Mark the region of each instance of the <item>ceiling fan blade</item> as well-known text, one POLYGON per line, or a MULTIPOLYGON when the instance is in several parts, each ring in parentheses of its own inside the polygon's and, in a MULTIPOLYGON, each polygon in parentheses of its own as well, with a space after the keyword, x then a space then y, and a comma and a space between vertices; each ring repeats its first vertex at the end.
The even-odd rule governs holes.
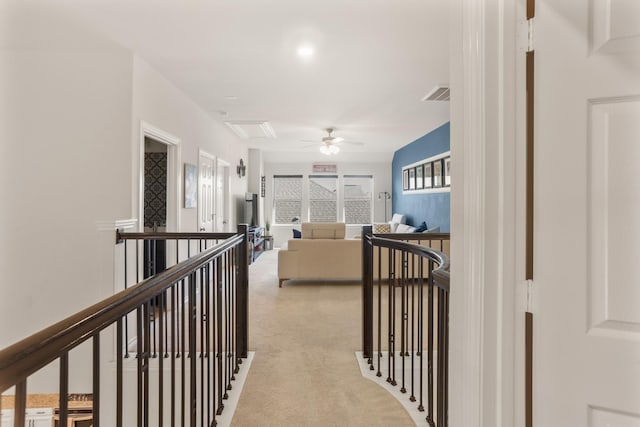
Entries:
POLYGON ((358 141, 343 141, 342 144, 347 144, 352 145, 361 146, 365 145, 364 142, 358 141))

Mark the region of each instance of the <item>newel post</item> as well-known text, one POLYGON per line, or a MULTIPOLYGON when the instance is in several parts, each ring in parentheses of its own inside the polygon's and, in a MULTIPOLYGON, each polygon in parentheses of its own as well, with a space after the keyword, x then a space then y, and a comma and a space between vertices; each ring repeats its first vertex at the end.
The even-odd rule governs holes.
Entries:
POLYGON ((373 356, 373 248, 371 240, 372 232, 372 225, 367 225, 362 227, 362 284, 363 300, 362 315, 363 337, 363 345, 362 349, 364 357, 370 360, 373 356))
POLYGON ((243 236, 242 242, 239 246, 237 253, 237 280, 236 311, 237 319, 236 338, 238 357, 246 358, 248 351, 248 287, 249 283, 248 276, 248 224, 238 224, 238 234, 243 236))

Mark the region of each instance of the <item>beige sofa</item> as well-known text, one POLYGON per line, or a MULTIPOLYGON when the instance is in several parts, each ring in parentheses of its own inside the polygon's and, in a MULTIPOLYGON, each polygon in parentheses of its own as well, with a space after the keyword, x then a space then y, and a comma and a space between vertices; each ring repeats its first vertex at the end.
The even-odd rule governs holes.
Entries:
POLYGON ((281 249, 278 254, 278 275, 280 288, 285 280, 296 279, 336 279, 361 280, 362 274, 362 244, 360 239, 345 239, 345 223, 303 223, 301 228, 302 234, 302 239, 289 239, 286 249, 281 249))

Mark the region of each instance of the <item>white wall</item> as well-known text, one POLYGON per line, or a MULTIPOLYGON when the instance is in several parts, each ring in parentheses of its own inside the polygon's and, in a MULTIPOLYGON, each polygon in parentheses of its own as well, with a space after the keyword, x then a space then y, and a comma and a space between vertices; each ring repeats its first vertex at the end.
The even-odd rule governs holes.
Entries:
MULTIPOLYGON (((200 149, 230 163, 231 198, 242 197, 247 190, 247 178, 238 178, 234 168, 242 157, 246 162, 248 155, 247 146, 222 124, 214 120, 182 92, 141 58, 135 56, 133 62, 133 87, 131 149, 134 169, 132 184, 132 217, 138 217, 139 195, 138 167, 139 161, 140 128, 142 120, 176 137, 181 141, 181 163, 198 164, 198 150, 200 149)), ((197 231, 197 209, 184 209, 181 201, 179 231, 197 231)), ((235 203, 231 203, 231 227, 235 229, 237 216, 235 203)))
MULTIPOLYGON (((0 209, 0 349, 5 347, 110 295, 114 288, 114 229, 108 224, 137 217, 140 122, 145 121, 180 138, 182 162, 197 164, 199 147, 235 166, 241 157, 247 160, 247 147, 229 131, 210 117, 150 66, 127 50, 59 16, 55 10, 14 4, 0 6, 0 209)), ((71 357, 75 360, 69 386, 72 392, 90 392, 90 359, 85 347, 71 357)), ((57 388, 57 368, 53 367, 29 381, 29 392, 54 392, 57 388)), ((180 230, 197 230, 196 210, 181 209, 180 230)), ((230 177, 232 195, 242 195, 246 190, 246 180, 239 180, 233 172, 230 177)), ((102 351, 108 361, 111 341, 106 333, 102 351)), ((234 211, 231 217, 234 229, 236 215, 234 211)))
MULTIPOLYGON (((373 176, 374 182, 373 194, 374 198, 374 222, 384 222, 384 200, 377 200, 377 193, 384 191, 391 192, 391 154, 388 162, 372 163, 343 163, 337 162, 337 175, 362 174, 369 174, 373 176)), ((294 174, 306 176, 312 174, 313 162, 301 163, 287 163, 265 162, 266 190, 264 202, 264 216, 270 218, 272 213, 273 181, 273 176, 281 174, 294 174)), ((288 239, 292 238, 292 225, 272 225, 271 232, 274 237, 274 247, 281 247, 288 239)), ((361 232, 361 226, 347 226, 347 237, 353 237, 361 232)), ((334 163, 320 158, 318 163, 334 163)), ((390 199, 387 206, 389 212, 391 212, 390 199)))
MULTIPOLYGON (((0 157, 1 231, 0 239, 0 348, 76 311, 104 296, 104 289, 111 287, 100 276, 97 220, 128 217, 130 210, 130 174, 131 80, 132 58, 124 49, 98 41, 91 47, 88 34, 81 33, 86 46, 69 49, 36 46, 0 51, 0 119, 0 138, 2 150, 0 157)), ((23 20, 24 31, 39 31, 23 20)), ((68 27, 66 35, 74 31, 68 27)))

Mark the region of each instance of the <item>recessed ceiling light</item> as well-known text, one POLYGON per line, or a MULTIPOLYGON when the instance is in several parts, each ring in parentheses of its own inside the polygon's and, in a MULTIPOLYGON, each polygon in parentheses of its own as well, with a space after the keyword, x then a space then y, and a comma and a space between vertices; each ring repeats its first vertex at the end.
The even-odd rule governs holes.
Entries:
POLYGON ((312 58, 315 52, 315 51, 314 47, 308 44, 298 45, 297 52, 298 56, 302 59, 308 59, 312 58))
POLYGON ((227 95, 229 96, 224 96, 224 99, 230 101, 238 100, 238 96, 227 95))

